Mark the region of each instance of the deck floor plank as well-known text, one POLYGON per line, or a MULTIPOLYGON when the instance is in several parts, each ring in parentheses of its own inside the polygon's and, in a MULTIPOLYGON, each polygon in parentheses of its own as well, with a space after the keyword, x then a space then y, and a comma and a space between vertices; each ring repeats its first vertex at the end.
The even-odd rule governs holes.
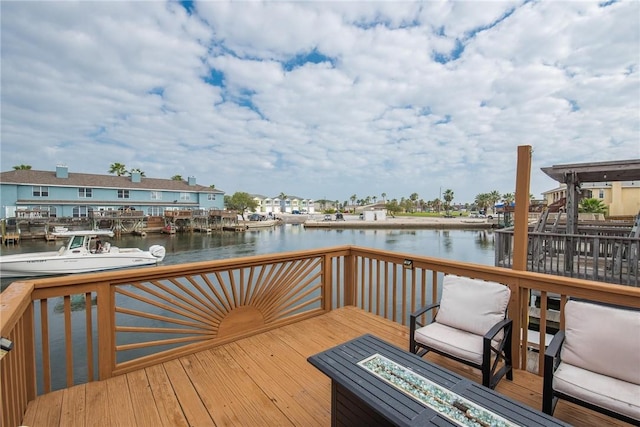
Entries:
MULTIPOLYGON (((226 395, 225 387, 212 386, 219 383, 213 371, 221 369, 225 369, 224 364, 211 367, 211 372, 201 363, 196 355, 184 356, 180 361, 185 372, 185 376, 192 382, 193 391, 198 394, 199 405, 198 412, 205 411, 213 424, 224 426, 231 425, 239 425, 240 422, 232 407, 227 402, 227 401, 234 396, 226 395), (220 405, 221 402, 226 402, 220 405)), ((192 415, 188 419, 190 425, 203 425, 204 422, 195 423, 192 415)))
POLYGON ((86 418, 85 424, 92 426, 108 426, 112 425, 110 417, 107 395, 107 381, 98 381, 85 384, 85 400, 86 404, 85 411, 86 418))
POLYGON ((131 425, 131 420, 135 420, 136 416, 132 402, 132 394, 129 387, 126 375, 121 375, 113 378, 107 382, 107 390, 111 425, 116 426, 121 426, 125 427, 131 425))
POLYGON ((126 374, 128 385, 130 391, 132 404, 135 409, 134 416, 135 414, 136 425, 163 425, 158 411, 157 406, 147 404, 147 402, 154 402, 154 397, 145 370, 140 370, 126 374))
MULTIPOLYGON (((272 338, 257 336, 256 337, 235 345, 228 346, 228 350, 231 355, 258 384, 262 384, 266 393, 274 397, 274 403, 290 418, 294 425, 312 425, 319 422, 330 424, 330 412, 313 394, 316 390, 306 390, 306 388, 314 388, 317 378, 315 368, 308 363, 301 363, 302 358, 293 358, 285 356, 291 351, 287 345, 272 338), (260 348, 260 354, 256 357, 255 348, 260 348)), ((320 386, 325 387, 326 383, 320 386)))
POLYGON ((177 397, 173 386, 165 370, 164 365, 156 365, 147 368, 144 370, 146 374, 150 389, 153 396, 154 405, 160 417, 163 426, 168 427, 172 426, 181 427, 185 427, 189 426, 186 415, 181 406, 177 397))
MULTIPOLYGON (((234 425, 270 425, 279 426, 294 425, 290 419, 273 403, 277 396, 267 394, 268 387, 258 385, 234 359, 227 349, 219 347, 206 352, 202 352, 196 355, 207 371, 212 372, 215 377, 215 384, 223 384, 227 394, 227 405, 232 407, 240 423, 234 425)), ((259 356, 259 349, 255 349, 255 357, 259 356)), ((220 402, 214 402, 217 407, 220 402)))
POLYGON ((72 387, 64 390, 64 394, 62 402, 60 424, 65 426, 76 427, 81 427, 91 424, 86 424, 86 415, 85 411, 86 405, 86 386, 85 384, 72 387))
MULTIPOLYGON (((117 421, 126 421, 130 425, 154 427, 161 424, 167 426, 207 425, 226 426, 250 425, 255 426, 330 426, 331 397, 330 380, 307 362, 307 357, 366 333, 371 333, 403 349, 408 347, 408 328, 353 307, 348 307, 234 342, 121 376, 43 395, 29 403, 23 424, 34 426, 67 426, 67 408, 78 408, 84 404, 85 425, 118 425, 117 421), (125 408, 118 413, 108 410, 109 402, 125 408), (118 399, 112 393, 122 394, 118 399)), ((513 382, 503 379, 497 386, 497 391, 537 409, 541 408, 542 378, 532 373, 515 370, 513 382)), ((557 418, 577 426, 623 426, 627 424, 561 400, 555 412, 557 418)), ((430 352, 424 358, 480 383, 479 371, 430 352)))
MULTIPOLYGON (((213 423, 212 416, 205 406, 202 399, 207 397, 202 395, 196 389, 189 375, 189 372, 185 365, 190 366, 189 358, 182 358, 184 359, 170 361, 163 364, 168 378, 173 389, 178 402, 183 411, 188 425, 192 426, 203 425, 208 425, 213 423)), ((206 373, 201 373, 201 380, 206 382, 206 373)))

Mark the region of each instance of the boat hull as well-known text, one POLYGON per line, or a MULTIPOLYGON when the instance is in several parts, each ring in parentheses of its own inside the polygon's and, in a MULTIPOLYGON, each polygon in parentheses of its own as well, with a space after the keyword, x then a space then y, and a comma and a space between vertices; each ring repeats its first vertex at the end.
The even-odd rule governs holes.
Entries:
POLYGON ((135 267, 152 265, 156 265, 160 260, 149 253, 141 250, 130 249, 125 252, 118 253, 96 254, 87 253, 80 256, 69 257, 60 255, 56 252, 39 254, 23 254, 9 255, 0 257, 0 276, 4 278, 58 275, 76 273, 81 273, 135 267))

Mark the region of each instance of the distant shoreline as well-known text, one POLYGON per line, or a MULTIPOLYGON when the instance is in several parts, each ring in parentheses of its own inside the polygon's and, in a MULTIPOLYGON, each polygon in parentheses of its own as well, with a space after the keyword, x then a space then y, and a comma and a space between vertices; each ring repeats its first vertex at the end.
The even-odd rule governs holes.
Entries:
POLYGON ((490 229, 495 228, 495 224, 490 220, 465 217, 454 217, 450 218, 438 217, 387 217, 386 219, 377 221, 367 221, 359 219, 357 215, 344 215, 345 221, 335 221, 335 215, 332 215, 332 221, 323 221, 324 215, 316 214, 314 215, 279 215, 283 220, 284 223, 295 224, 301 224, 306 228, 347 229, 490 229))

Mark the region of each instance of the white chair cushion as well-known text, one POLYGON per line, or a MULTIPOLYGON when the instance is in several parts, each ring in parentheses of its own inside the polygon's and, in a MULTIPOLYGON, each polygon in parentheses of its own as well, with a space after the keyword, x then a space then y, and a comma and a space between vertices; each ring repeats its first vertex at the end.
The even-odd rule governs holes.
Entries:
POLYGON ((583 401, 615 411, 640 421, 640 386, 608 376, 600 374, 561 362, 553 377, 553 389, 583 401))
MULTIPOLYGON (((640 386, 640 311, 622 309, 579 301, 569 301, 565 306, 565 340, 561 353, 561 360, 569 364, 589 371, 635 384, 640 386)), ((640 402, 640 396, 636 397, 640 402)))
POLYGON ((436 318, 437 322, 448 326, 482 336, 488 332, 494 325, 504 319, 510 296, 510 290, 507 286, 494 282, 490 282, 451 275, 446 275, 443 281, 442 297, 436 318))
POLYGON ((445 325, 436 322, 416 330, 414 336, 416 341, 427 346, 444 352, 464 360, 469 361, 478 365, 482 364, 483 356, 483 337, 469 332, 464 331, 445 325))

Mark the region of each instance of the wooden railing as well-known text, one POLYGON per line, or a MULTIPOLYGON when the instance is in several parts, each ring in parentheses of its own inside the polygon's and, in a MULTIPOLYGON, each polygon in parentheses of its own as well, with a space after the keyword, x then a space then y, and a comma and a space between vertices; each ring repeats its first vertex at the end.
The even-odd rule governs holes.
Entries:
MULTIPOLYGON (((540 325, 547 326, 547 296, 552 295, 560 300, 560 318, 567 297, 577 297, 640 308, 640 289, 576 279, 351 246, 332 248, 94 274, 76 275, 14 283, 2 294, 1 333, 14 341, 14 348, 0 362, 2 378, 2 425, 18 425, 28 402, 38 394, 84 382, 108 378, 315 316, 345 305, 353 305, 405 325, 412 311, 439 298, 442 276, 453 274, 503 283, 512 289, 509 312, 520 340, 514 338, 513 347, 520 368, 526 366, 530 296, 533 290, 540 296, 540 325)), ((541 333, 540 348, 548 344, 541 333)), ((540 352, 539 365, 542 370, 543 357, 540 352)))
MULTIPOLYGON (((527 269, 535 272, 593 280, 601 282, 620 284, 638 287, 640 283, 640 239, 636 237, 625 237, 609 234, 601 235, 589 233, 579 234, 569 234, 546 232, 529 232, 527 269)), ((496 234, 496 252, 495 265, 508 268, 513 266, 513 230, 498 230, 496 234)))

